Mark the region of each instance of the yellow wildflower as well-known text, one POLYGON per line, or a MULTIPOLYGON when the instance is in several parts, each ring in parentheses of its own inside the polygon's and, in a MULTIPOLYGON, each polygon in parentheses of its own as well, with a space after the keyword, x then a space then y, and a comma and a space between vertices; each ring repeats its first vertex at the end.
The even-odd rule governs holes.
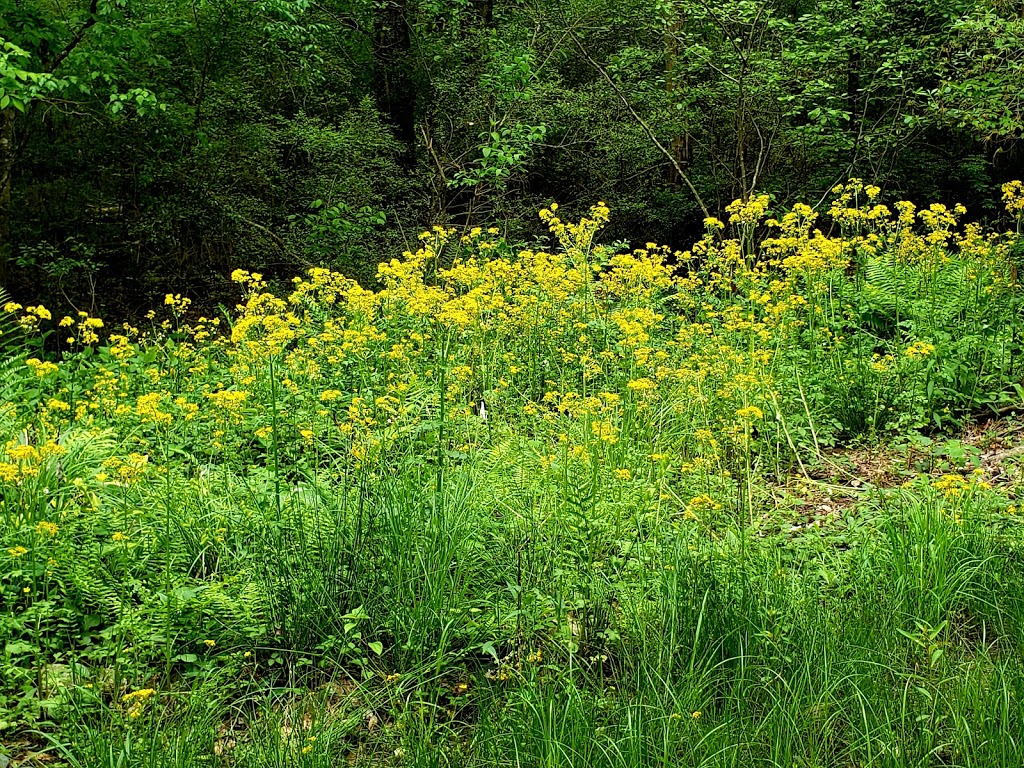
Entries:
POLYGON ((762 410, 755 406, 747 406, 736 411, 736 416, 743 421, 754 421, 763 419, 764 415, 762 410))
POLYGON ((1009 213, 1018 214, 1024 213, 1024 184, 1020 180, 1016 180, 1003 184, 1001 188, 1003 193, 1002 198, 1005 204, 1006 209, 1009 213))
POLYGON ((26 365, 33 370, 36 376, 40 377, 44 377, 58 371, 58 365, 48 361, 42 361, 37 358, 30 358, 26 360, 26 365))
POLYGON ((930 343, 922 341, 914 341, 905 351, 906 356, 912 358, 921 358, 926 357, 935 351, 935 346, 930 343))
POLYGON ((143 422, 149 422, 157 424, 169 425, 172 421, 172 416, 168 413, 160 411, 159 407, 163 396, 159 393, 150 393, 138 397, 136 403, 135 413, 140 416, 143 422))

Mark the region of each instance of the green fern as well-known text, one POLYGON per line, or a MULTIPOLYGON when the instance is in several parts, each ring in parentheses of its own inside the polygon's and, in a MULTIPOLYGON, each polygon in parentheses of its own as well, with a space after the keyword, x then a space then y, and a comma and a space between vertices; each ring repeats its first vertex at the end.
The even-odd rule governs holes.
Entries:
POLYGON ((29 349, 28 340, 13 314, 4 310, 3 307, 11 301, 11 297, 0 287, 0 373, 6 372, 6 367, 10 362, 26 355, 29 349))
POLYGON ((498 441, 491 448, 483 462, 484 485, 495 503, 503 509, 522 510, 531 508, 542 491, 541 479, 544 475, 540 470, 539 462, 530 461, 531 453, 518 438, 509 437, 498 441))
POLYGON ((6 311, 2 308, 11 300, 9 294, 0 288, 0 402, 11 403, 20 403, 22 390, 31 382, 28 371, 23 363, 31 347, 28 338, 12 313, 6 311))
POLYGON ((901 263, 893 255, 885 254, 868 260, 863 264, 861 297, 864 302, 864 320, 878 334, 886 337, 896 335, 900 330, 911 330, 918 336, 926 334, 936 328, 945 328, 979 309, 975 285, 971 277, 969 265, 958 262, 946 263, 942 269, 928 270, 920 266, 901 263))

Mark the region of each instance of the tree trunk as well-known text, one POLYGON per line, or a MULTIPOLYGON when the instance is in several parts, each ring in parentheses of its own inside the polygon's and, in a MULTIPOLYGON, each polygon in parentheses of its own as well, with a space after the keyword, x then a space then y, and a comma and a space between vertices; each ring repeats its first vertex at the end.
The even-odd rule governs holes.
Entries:
POLYGON ((14 129, 16 117, 15 109, 9 107, 0 111, 0 287, 6 287, 8 276, 8 265, 11 254, 11 197, 12 179, 15 156, 14 129))
MULTIPOLYGON (((685 14, 681 12, 670 23, 664 35, 665 57, 665 88, 668 95, 669 108, 673 110, 678 94, 677 69, 680 50, 678 35, 683 28, 685 21, 685 14)), ((678 189, 681 185, 680 169, 688 167, 691 159, 690 152, 689 135, 685 133, 672 136, 669 148, 675 163, 670 163, 666 171, 668 184, 674 189, 678 189)))
POLYGON ((378 107, 404 147, 403 160, 408 168, 415 164, 416 116, 416 99, 411 60, 411 40, 408 15, 408 0, 385 0, 376 6, 373 51, 375 62, 375 88, 378 107))
POLYGON ((855 162, 858 154, 858 139, 860 126, 859 115, 860 105, 859 94, 861 87, 861 81, 860 77, 862 65, 861 47, 858 38, 861 27, 860 10, 860 0, 851 0, 852 29, 853 43, 848 53, 847 70, 847 108, 850 114, 848 124, 848 128, 852 137, 851 162, 855 162))

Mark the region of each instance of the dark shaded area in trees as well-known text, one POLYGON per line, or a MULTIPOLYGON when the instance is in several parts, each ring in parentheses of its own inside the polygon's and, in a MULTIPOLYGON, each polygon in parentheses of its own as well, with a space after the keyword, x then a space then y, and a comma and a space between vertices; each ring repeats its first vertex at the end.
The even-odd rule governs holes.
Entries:
POLYGON ((614 210, 610 238, 684 246, 701 231, 702 216, 758 189, 772 192, 780 208, 801 198, 815 203, 834 183, 852 176, 867 178, 904 197, 963 201, 978 218, 998 216, 997 184, 1021 173, 1024 24, 1017 5, 999 0, 778 0, 563 2, 507 0, 255 0, 77 0, 0 0, 0 279, 17 299, 131 317, 169 291, 189 295, 208 308, 233 299, 224 277, 237 266, 285 279, 310 264, 328 265, 370 283, 378 261, 399 254, 429 224, 496 225, 513 241, 544 236, 535 210, 555 199, 572 214, 602 199, 614 210))

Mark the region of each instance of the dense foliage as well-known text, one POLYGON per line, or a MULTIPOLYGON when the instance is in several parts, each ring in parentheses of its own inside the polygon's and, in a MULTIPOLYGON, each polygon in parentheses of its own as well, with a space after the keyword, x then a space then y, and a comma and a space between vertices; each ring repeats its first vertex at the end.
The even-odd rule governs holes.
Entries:
POLYGON ((222 277, 238 266, 285 278, 312 263, 370 282, 377 262, 405 248, 422 225, 495 226, 513 243, 541 234, 532 213, 555 199, 580 212, 601 198, 616 210, 612 237, 641 243, 650 238, 679 248, 701 234, 700 220, 732 201, 769 189, 782 204, 817 200, 838 182, 859 175, 915 198, 966 202, 975 217, 997 214, 994 191, 1021 164, 1022 20, 1017 3, 1004 0, 583 0, 573 3, 511 0, 192 0, 184 2, 109 0, 0 0, 0 281, 22 303, 44 302, 119 317, 137 317, 168 290, 212 306, 229 299, 222 277))
MULTIPOLYGON (((72 766, 574 765, 579 766, 1021 766, 1024 723, 1024 590, 1016 471, 981 466, 977 447, 920 434, 1019 405, 1022 344, 1018 236, 958 222, 964 209, 882 202, 881 189, 854 180, 835 187, 826 215, 800 204, 776 213, 765 194, 735 201, 686 252, 649 244, 633 251, 600 235, 614 213, 601 202, 574 223, 554 204, 540 211, 550 246, 513 249, 499 229, 427 230, 404 256, 379 264, 376 291, 320 266, 276 292, 259 272, 234 271, 242 302, 222 320, 199 315, 185 296, 170 293, 144 323, 111 327, 85 311, 59 319, 42 305, 6 304, 0 437, 0 735, 20 752, 42 750, 72 766), (902 441, 877 484, 853 476, 833 446, 902 441)), ((1016 181, 1002 190, 1007 211, 1020 225, 1024 187, 1016 181)))

